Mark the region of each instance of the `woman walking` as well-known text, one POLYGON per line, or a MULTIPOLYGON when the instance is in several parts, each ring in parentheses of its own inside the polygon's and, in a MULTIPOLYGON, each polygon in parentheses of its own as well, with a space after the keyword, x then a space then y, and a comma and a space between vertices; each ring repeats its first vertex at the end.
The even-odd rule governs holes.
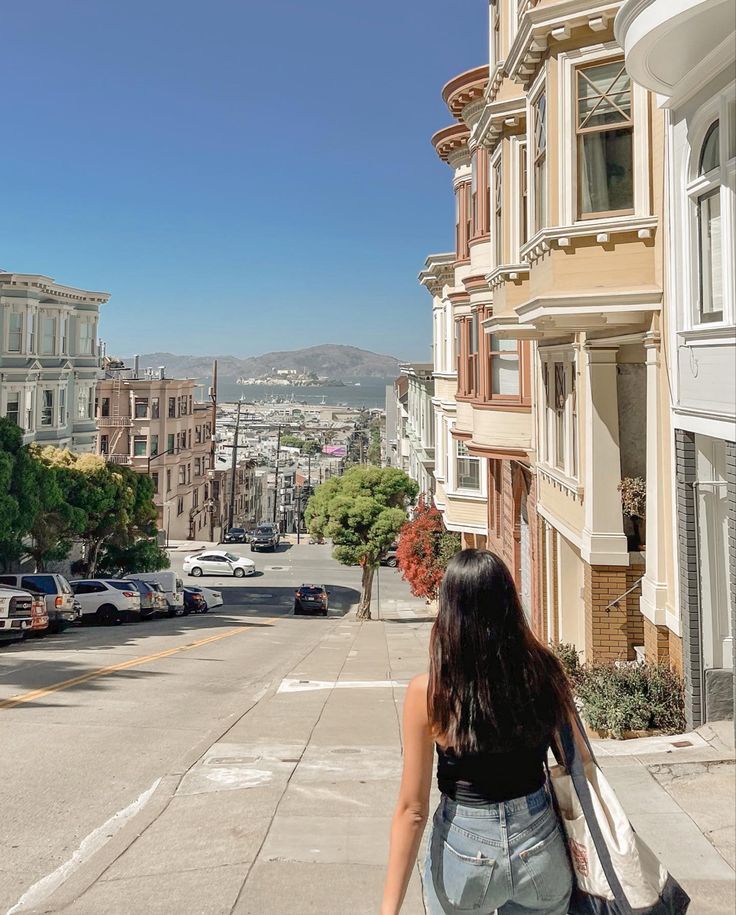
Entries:
POLYGON ((546 790, 545 759, 555 732, 569 717, 573 702, 564 671, 554 655, 538 642, 528 626, 513 579, 502 560, 490 552, 470 549, 461 551, 450 561, 441 589, 438 615, 431 634, 429 674, 418 676, 408 686, 404 710, 404 763, 400 793, 391 831, 391 847, 381 915, 399 915, 427 819, 435 747, 437 755, 437 782, 442 797, 433 819, 424 874, 424 892, 428 915, 469 912, 505 915, 566 915, 572 887, 572 878, 562 831, 546 790))

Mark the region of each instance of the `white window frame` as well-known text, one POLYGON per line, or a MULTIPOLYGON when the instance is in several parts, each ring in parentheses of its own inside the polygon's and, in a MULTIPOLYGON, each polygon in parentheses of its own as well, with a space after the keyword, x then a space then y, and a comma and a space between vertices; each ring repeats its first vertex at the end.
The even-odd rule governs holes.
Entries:
POLYGON ((57 340, 58 326, 56 314, 46 310, 40 310, 38 322, 38 354, 41 356, 53 356, 57 355, 57 340), (51 350, 44 350, 45 331, 44 327, 47 321, 51 321, 51 350))
POLYGON ((96 320, 82 317, 79 319, 77 339, 78 337, 78 355, 85 356, 95 356, 96 326, 96 320), (88 349, 84 351, 83 346, 82 328, 87 325, 90 330, 90 337, 84 342, 88 342, 88 349))
POLYGON ((580 387, 577 357, 575 351, 567 347, 561 348, 539 350, 539 379, 538 383, 539 397, 539 449, 540 463, 554 475, 561 476, 565 482, 570 481, 578 483, 581 475, 580 458, 581 439, 580 430, 580 387), (556 461, 556 419, 554 406, 551 402, 554 397, 555 382, 554 371, 554 363, 563 363, 565 378, 565 400, 563 420, 564 454, 559 466, 556 461), (576 436, 573 424, 572 376, 573 372, 577 403, 577 413, 578 427, 576 436), (544 384, 544 366, 547 365, 548 385, 544 384))
POLYGON ((453 491, 458 494, 465 494, 477 497, 483 496, 484 480, 482 462, 481 458, 469 454, 460 456, 459 451, 459 446, 466 443, 454 437, 453 436, 452 461, 453 491), (473 488, 461 487, 458 474, 458 460, 473 460, 478 468, 478 477, 479 483, 478 488, 473 488))
POLYGON ((46 429, 58 428, 56 421, 56 408, 58 399, 57 394, 57 389, 53 386, 44 386, 42 382, 38 387, 38 406, 37 411, 38 421, 38 428, 46 429), (47 423, 43 422, 44 410, 46 409, 44 396, 47 391, 51 393, 50 416, 50 422, 47 423))
POLYGON ((608 42, 559 54, 558 118, 559 138, 558 172, 559 224, 593 226, 653 215, 651 205, 649 97, 647 90, 631 80, 631 99, 633 119, 633 142, 634 214, 578 218, 578 205, 577 100, 576 80, 578 67, 599 63, 603 64, 622 57, 621 47, 615 42, 608 42))
POLYGON ((529 226, 529 218, 528 207, 529 191, 528 156, 526 174, 524 174, 524 152, 529 149, 526 135, 510 137, 510 180, 507 185, 511 192, 508 196, 511 207, 506 209, 510 230, 510 263, 519 263, 521 259, 520 251, 528 239, 524 239, 522 230, 523 222, 522 216, 523 210, 522 181, 526 182, 527 194, 526 209, 527 235, 529 226))
POLYGON ((532 84, 527 96, 527 123, 528 179, 528 203, 527 222, 531 238, 549 226, 551 221, 550 172, 550 147, 549 142, 550 120, 550 98, 548 89, 546 68, 543 64, 538 75, 532 84), (546 225, 537 225, 535 216, 536 212, 536 181, 535 158, 536 141, 535 136, 535 107, 542 93, 546 95, 545 123, 546 144, 545 148, 546 190, 546 225))
POLYGON ((685 170, 681 187, 684 187, 683 220, 684 256, 683 260, 684 286, 689 301, 683 316, 685 329, 707 335, 736 325, 736 270, 732 253, 736 239, 736 109, 736 83, 732 83, 701 108, 690 132, 689 152, 684 161, 685 170), (723 313, 721 321, 700 322, 700 258, 697 221, 697 201, 705 194, 720 187, 723 313), (698 168, 703 144, 710 127, 717 120, 719 121, 720 167, 707 175, 699 177, 698 168))
POLYGON ((24 351, 25 329, 25 314, 21 310, 7 307, 7 327, 5 337, 5 342, 4 347, 6 352, 11 355, 22 355, 24 351), (14 350, 10 350, 10 321, 12 316, 17 316, 20 320, 20 337, 18 349, 14 350))
POLYGON ((65 428, 68 424, 68 411, 67 406, 68 402, 67 391, 67 387, 65 384, 61 384, 57 390, 56 403, 56 408, 58 427, 61 428, 65 428))
POLYGON ((504 193, 504 166, 503 151, 504 143, 501 139, 489 160, 490 178, 490 197, 489 204, 490 210, 491 244, 493 255, 493 263, 495 268, 501 267, 504 262, 504 223, 506 216, 504 193), (497 185, 497 177, 500 177, 500 215, 501 235, 497 238, 497 206, 499 189, 497 185))
POLYGON ((22 385, 12 385, 3 386, 2 395, 2 409, 0 413, 3 417, 7 416, 8 400, 11 395, 18 397, 18 427, 23 431, 25 431, 24 415, 25 411, 25 387, 22 385))

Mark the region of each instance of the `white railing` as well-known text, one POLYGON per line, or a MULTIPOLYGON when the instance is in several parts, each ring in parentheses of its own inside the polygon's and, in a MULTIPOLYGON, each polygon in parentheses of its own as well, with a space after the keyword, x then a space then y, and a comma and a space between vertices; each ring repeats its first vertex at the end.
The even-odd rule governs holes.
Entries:
POLYGON ((107 462, 114 464, 123 465, 130 465, 132 462, 131 456, 126 454, 106 454, 104 456, 107 462))
POLYGON ((98 427, 126 427, 131 425, 132 423, 131 417, 124 417, 102 416, 98 418, 98 427))

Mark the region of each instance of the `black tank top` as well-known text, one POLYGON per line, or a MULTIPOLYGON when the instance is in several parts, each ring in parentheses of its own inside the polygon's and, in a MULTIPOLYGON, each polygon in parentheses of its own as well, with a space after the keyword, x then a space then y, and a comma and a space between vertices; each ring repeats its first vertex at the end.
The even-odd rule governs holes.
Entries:
POLYGON ((444 749, 437 745, 438 762, 437 771, 438 786, 441 793, 460 804, 472 806, 501 802, 533 793, 544 785, 546 778, 544 764, 550 741, 535 748, 521 748, 500 752, 484 752, 456 755, 452 749, 444 749))

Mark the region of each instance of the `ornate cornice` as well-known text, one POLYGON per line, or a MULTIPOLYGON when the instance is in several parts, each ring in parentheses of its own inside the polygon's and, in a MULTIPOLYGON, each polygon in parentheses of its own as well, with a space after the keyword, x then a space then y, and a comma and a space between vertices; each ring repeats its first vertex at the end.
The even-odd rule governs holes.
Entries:
POLYGON ((467 152, 470 132, 465 124, 455 124, 444 128, 432 135, 431 142, 441 160, 447 163, 456 153, 467 152))
POLYGON ((453 116, 459 118, 463 116, 464 109, 472 102, 483 98, 488 83, 489 73, 488 64, 464 72, 449 80, 442 90, 442 97, 453 116))

